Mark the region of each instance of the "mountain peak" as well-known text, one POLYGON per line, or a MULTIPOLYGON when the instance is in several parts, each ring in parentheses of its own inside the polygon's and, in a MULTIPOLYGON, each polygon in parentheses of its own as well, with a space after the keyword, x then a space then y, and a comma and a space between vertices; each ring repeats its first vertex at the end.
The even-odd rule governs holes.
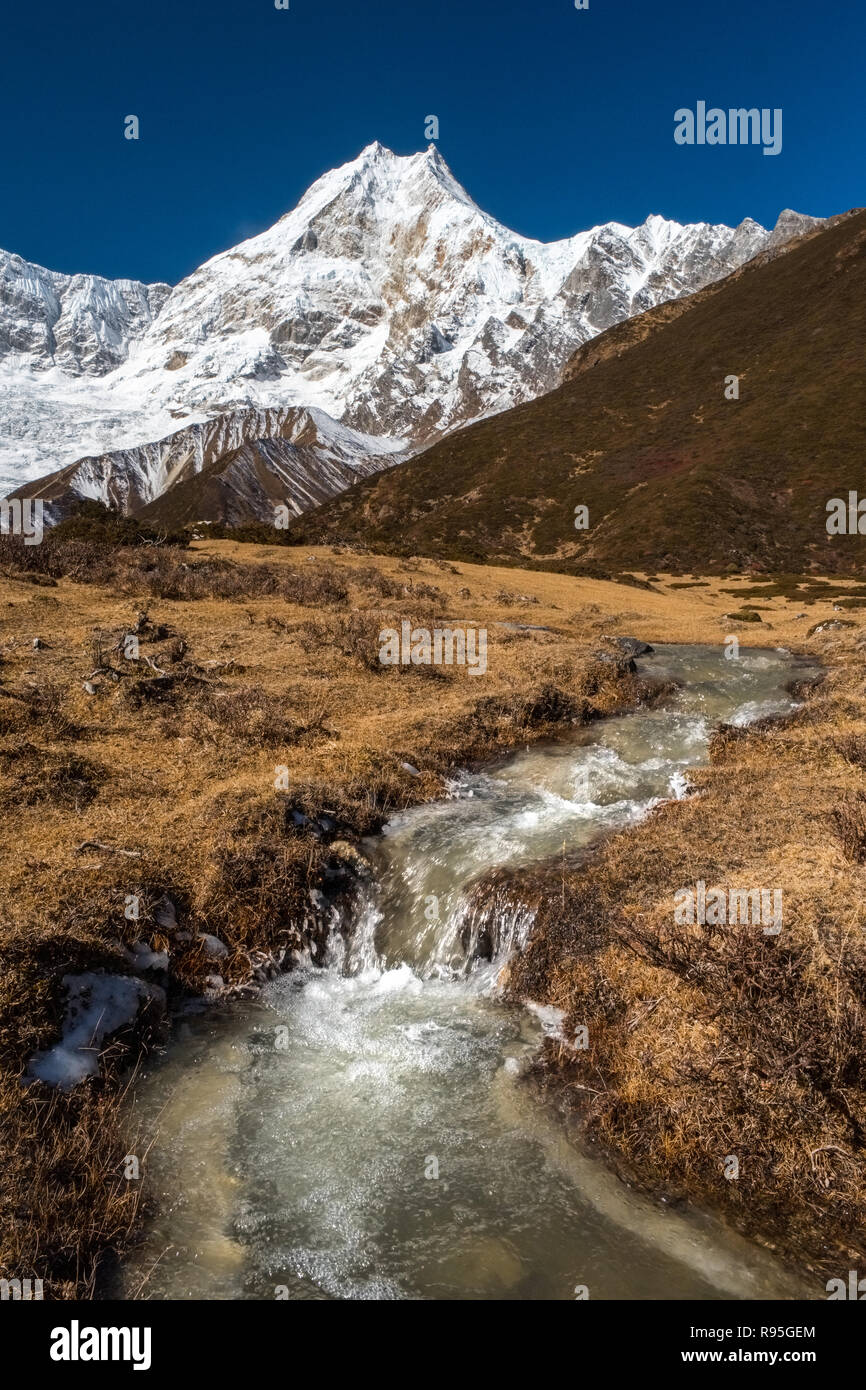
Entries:
POLYGON ((173 431, 239 411, 313 406, 365 434, 404 439, 415 448, 469 421, 527 400, 557 385, 563 366, 581 345, 609 326, 728 274, 765 247, 769 235, 755 224, 737 231, 704 223, 682 226, 654 213, 640 229, 612 223, 548 244, 516 234, 479 208, 452 174, 436 142, 401 156, 373 139, 350 161, 321 175, 274 226, 210 259, 172 290, 52 275, 0 256, 0 369, 0 482, 18 482, 53 467, 163 440, 173 431))
POLYGON ((374 140, 362 149, 354 162, 358 164, 386 157, 393 160, 398 157, 389 148, 385 146, 378 140, 374 140))
MULTIPOLYGON (((668 570, 721 575, 733 566, 790 574, 827 566, 826 500, 837 487, 838 459, 856 458, 863 444, 858 392, 861 361, 851 347, 860 329, 858 317, 866 289, 866 259, 856 253, 866 232, 866 213, 796 239, 785 256, 761 256, 747 275, 719 276, 712 290, 683 301, 683 311, 651 313, 596 338, 581 365, 554 394, 541 394, 517 411, 491 414, 330 504, 298 528, 299 544, 363 541, 375 550, 494 564, 530 564, 560 572, 655 573, 668 570), (722 386, 726 362, 740 363, 755 410, 731 413, 722 386), (588 509, 593 528, 575 536, 572 504, 576 496, 588 509), (507 525, 490 526, 491 508, 507 500, 507 525), (712 528, 704 525, 707 497, 719 500, 712 528), (804 378, 810 390, 797 393, 804 378)), ((864 554, 840 544, 830 564, 841 573, 856 573, 864 554)))
POLYGON ((768 245, 773 248, 781 244, 792 240, 822 225, 823 219, 799 213, 787 207, 780 213, 772 232, 768 245))

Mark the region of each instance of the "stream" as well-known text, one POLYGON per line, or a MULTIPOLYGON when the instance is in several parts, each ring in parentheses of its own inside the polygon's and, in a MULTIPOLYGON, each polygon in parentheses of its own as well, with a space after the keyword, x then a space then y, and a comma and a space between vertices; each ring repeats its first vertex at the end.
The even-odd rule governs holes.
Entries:
POLYGON ((148 1189, 157 1211, 120 1273, 119 1297, 170 1299, 575 1299, 584 1288, 592 1299, 744 1299, 809 1297, 809 1291, 762 1249, 701 1214, 671 1209, 636 1194, 567 1136, 562 1120, 536 1098, 520 1076, 545 1033, 559 1025, 554 1011, 505 1005, 495 985, 505 958, 527 938, 532 922, 515 910, 499 923, 498 948, 491 961, 466 960, 466 888, 483 873, 579 848, 641 817, 660 799, 684 796, 688 769, 705 762, 711 729, 721 721, 739 724, 792 707, 785 683, 814 669, 785 651, 746 649, 729 661, 721 647, 659 646, 638 663, 642 672, 683 682, 664 705, 604 720, 454 779, 448 798, 399 814, 362 847, 375 868, 347 945, 336 931, 325 967, 305 960, 250 1001, 183 1015, 163 1056, 152 1059, 136 1090, 133 1121, 154 1141, 147 1159, 148 1189))

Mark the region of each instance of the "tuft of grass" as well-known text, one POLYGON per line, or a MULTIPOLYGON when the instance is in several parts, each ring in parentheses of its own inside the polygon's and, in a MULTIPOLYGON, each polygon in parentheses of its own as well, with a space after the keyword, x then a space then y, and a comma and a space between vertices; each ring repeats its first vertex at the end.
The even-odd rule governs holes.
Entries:
POLYGON ((842 805, 833 809, 832 817, 845 857, 855 864, 866 864, 866 793, 858 791, 842 805))
POLYGON ((107 778, 106 770, 92 759, 23 742, 0 750, 0 804, 9 809, 18 804, 25 806, 50 806, 79 810, 89 806, 107 778))

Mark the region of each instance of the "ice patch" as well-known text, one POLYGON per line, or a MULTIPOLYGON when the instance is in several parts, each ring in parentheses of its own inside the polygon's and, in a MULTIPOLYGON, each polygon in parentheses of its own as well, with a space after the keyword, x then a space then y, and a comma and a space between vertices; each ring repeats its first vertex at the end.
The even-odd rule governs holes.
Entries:
POLYGON ((681 769, 677 769, 670 778, 670 786, 675 799, 680 800, 685 799, 689 793, 689 786, 687 778, 685 774, 681 769))
POLYGON ((137 941, 131 948, 125 949, 124 953, 130 964, 137 970, 143 972, 149 970, 164 971, 168 969, 169 961, 169 954, 165 951, 155 951, 143 941, 137 941))
POLYGON ((563 1027, 565 1016, 564 1011, 551 1005, 543 1005, 532 1002, 527 1002, 526 1007, 538 1020, 545 1035, 554 1038, 564 1038, 563 1027))
POLYGON ((77 976, 65 975, 62 982, 67 991, 67 1001, 61 1041, 53 1047, 34 1056, 28 1070, 30 1076, 66 1090, 89 1076, 98 1075, 98 1058, 105 1038, 134 1021, 143 1005, 151 1001, 164 1005, 165 995, 162 989, 127 976, 87 973, 77 976))

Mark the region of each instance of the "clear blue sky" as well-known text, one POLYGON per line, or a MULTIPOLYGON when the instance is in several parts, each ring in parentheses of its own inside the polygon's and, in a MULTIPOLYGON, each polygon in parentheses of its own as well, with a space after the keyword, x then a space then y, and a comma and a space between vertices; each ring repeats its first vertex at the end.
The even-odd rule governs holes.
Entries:
POLYGON ((353 157, 374 138, 402 154, 424 148, 424 116, 440 117, 439 150, 482 208, 521 233, 549 241, 611 218, 632 224, 654 211, 681 220, 738 221, 747 214, 770 224, 784 205, 821 216, 866 203, 864 172, 866 13, 862 0, 592 0, 586 12, 565 0, 291 0, 289 11, 277 11, 272 0, 34 0, 7 6, 0 55, 2 146, 0 246, 53 269, 176 282, 206 258, 273 223, 320 173, 353 157), (703 99, 715 105, 783 108, 783 152, 772 158, 758 148, 680 147, 673 142, 673 111, 703 99), (123 117, 140 117, 140 141, 123 139, 123 117))

